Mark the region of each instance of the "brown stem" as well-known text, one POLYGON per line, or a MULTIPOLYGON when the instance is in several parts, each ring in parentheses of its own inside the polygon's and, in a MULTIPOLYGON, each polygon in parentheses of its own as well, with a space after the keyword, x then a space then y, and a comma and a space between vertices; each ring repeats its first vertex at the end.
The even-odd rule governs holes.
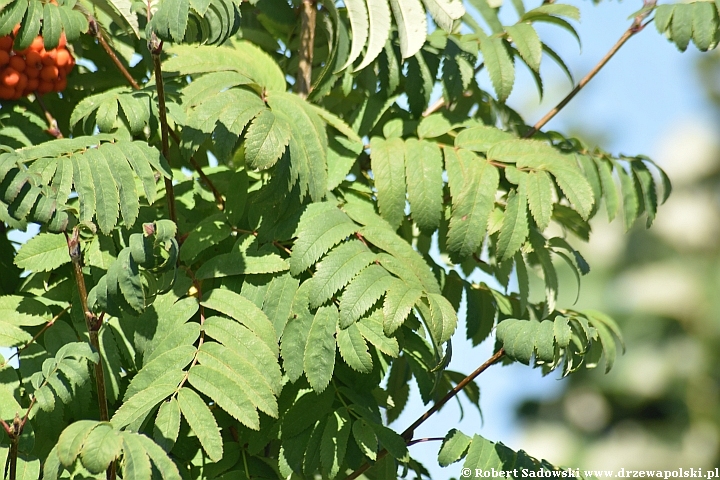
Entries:
MULTIPOLYGON (((627 41, 627 40, 640 31, 648 24, 641 24, 643 19, 649 12, 639 15, 635 19, 632 25, 627 29, 616 43, 606 54, 594 68, 578 83, 576 87, 551 110, 529 130, 522 136, 525 138, 530 138, 544 126, 561 110, 571 101, 574 97, 607 63, 614 55, 627 41)), ((646 5, 650 4, 646 1, 646 5)))
POLYGON ((310 92, 312 79, 312 71, 313 51, 317 11, 315 0, 303 0, 301 4, 301 28, 299 60, 296 87, 296 91, 302 98, 306 98, 310 92))
POLYGON ((56 120, 42 100, 41 95, 36 93, 35 97, 37 101, 44 113, 48 126, 47 132, 51 135, 58 139, 64 138, 62 133, 59 128, 56 120))
MULTIPOLYGON (((153 31, 148 42, 148 47, 152 55, 158 99, 159 117, 161 128, 162 154, 165 158, 169 160, 169 126, 168 124, 165 100, 164 83, 162 75, 162 66, 160 56, 162 49, 163 43, 153 31)), ((164 178, 169 218, 177 225, 177 220, 174 190, 171 179, 164 178)))
POLYGON ((138 90, 141 88, 119 59, 105 38, 96 20, 92 15, 88 15, 89 31, 95 37, 116 66, 134 89, 138 90))
MULTIPOLYGON (((78 227, 74 227, 71 237, 65 232, 69 253, 73 266, 73 270, 80 299, 81 307, 89 335, 90 342, 95 351, 99 353, 98 362, 94 365, 94 369, 98 399, 99 416, 101 421, 109 421, 109 416, 103 366, 103 359, 99 344, 99 330, 102 325, 102 319, 89 310, 87 299, 88 295, 82 270, 82 255, 80 247, 79 234, 78 227)), ((107 471, 107 476, 108 480, 113 480, 115 477, 115 467, 113 462, 107 471)))
MULTIPOLYGON (((456 396, 462 389, 488 368, 499 361, 504 356, 505 352, 502 348, 491 357, 473 372, 466 377, 460 382, 440 400, 437 402, 404 431, 401 435, 408 443, 408 445, 413 444, 412 438, 415 430, 418 427, 450 400, 456 396)), ((347 480, 353 480, 357 478, 370 468, 372 464, 366 463, 360 467, 344 479, 347 480)), ((377 461, 383 458, 389 453, 384 449, 377 453, 377 461)), ((413 443, 420 443, 416 441, 413 443)))

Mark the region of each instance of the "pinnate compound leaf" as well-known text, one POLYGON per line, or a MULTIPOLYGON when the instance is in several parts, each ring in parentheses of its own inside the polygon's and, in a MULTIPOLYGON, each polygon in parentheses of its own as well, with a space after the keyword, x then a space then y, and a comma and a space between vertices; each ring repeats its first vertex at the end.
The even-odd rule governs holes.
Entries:
POLYGON ((307 338, 304 355, 303 366, 309 383, 317 393, 323 392, 331 380, 334 368, 336 344, 334 336, 338 322, 338 311, 333 305, 319 308, 313 319, 307 338))
POLYGON ((381 215, 394 227, 398 227, 405 215, 406 194, 405 169, 405 144, 401 138, 394 138, 386 140, 374 136, 371 140, 371 166, 373 173, 374 184, 377 190, 377 199, 381 215))
POLYGON ((191 429, 197 436, 205 452, 212 461, 217 462, 221 460, 223 456, 223 446, 219 428, 211 411, 199 395, 189 388, 182 388, 177 392, 177 397, 181 412, 191 429))
POLYGON ((456 429, 451 429, 445 437, 443 441, 438 455, 438 459, 440 466, 445 467, 462 459, 466 454, 472 439, 456 429))
POLYGON ((19 267, 23 269, 38 272, 55 270, 62 265, 70 261, 67 242, 63 234, 40 233, 23 244, 14 259, 14 263, 19 267))
POLYGON ((518 251, 525 241, 528 235, 529 231, 527 215, 527 199, 524 187, 522 187, 517 190, 512 190, 508 195, 506 210, 496 247, 498 259, 504 260, 512 257, 518 251))
POLYGON ((293 275, 297 275, 311 266, 332 247, 355 232, 358 228, 347 215, 340 210, 331 202, 309 204, 300 219, 295 235, 296 239, 290 259, 290 270, 293 275))
POLYGON ((424 10, 419 0, 390 0, 390 4, 398 29, 400 44, 401 55, 403 59, 411 57, 417 53, 425 42, 427 26, 426 15, 424 10))
POLYGON ((408 194, 413 219, 420 229, 426 231, 432 231, 438 226, 442 212, 442 156, 439 148, 436 143, 422 140, 408 139, 406 143, 405 163, 408 194))
POLYGON ((514 65, 503 40, 496 37, 485 37, 480 40, 480 49, 493 86, 500 102, 505 102, 512 90, 515 76, 514 65))
POLYGON ((345 290, 340 301, 340 328, 347 328, 366 313, 385 293, 393 281, 393 277, 381 266, 374 264, 367 267, 359 274, 354 278, 345 290))
POLYGON ((367 345, 356 323, 345 329, 338 329, 337 334, 337 341, 338 349, 343 359, 350 367, 359 372, 364 373, 369 373, 372 369, 373 364, 371 355, 368 351, 367 345))

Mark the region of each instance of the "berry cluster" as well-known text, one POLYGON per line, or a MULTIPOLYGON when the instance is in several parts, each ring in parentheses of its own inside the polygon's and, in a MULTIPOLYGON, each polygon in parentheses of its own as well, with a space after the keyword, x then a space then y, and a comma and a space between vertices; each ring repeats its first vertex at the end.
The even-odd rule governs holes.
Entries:
POLYGON ((44 41, 41 35, 37 36, 28 48, 16 52, 13 48, 14 39, 20 26, 18 24, 11 34, 0 38, 0 99, 7 100, 15 100, 33 93, 43 94, 52 91, 61 92, 66 88, 67 84, 66 76, 72 69, 75 64, 74 59, 66 47, 66 40, 64 32, 61 36, 58 46, 52 50, 46 51, 44 47, 44 41))

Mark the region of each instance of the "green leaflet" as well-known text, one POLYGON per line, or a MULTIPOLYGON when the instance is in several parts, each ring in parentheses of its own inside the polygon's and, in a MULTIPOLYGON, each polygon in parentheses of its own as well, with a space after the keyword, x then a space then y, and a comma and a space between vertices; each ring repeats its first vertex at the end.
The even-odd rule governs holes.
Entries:
POLYGON ((351 430, 351 419, 349 414, 345 408, 336 411, 329 416, 324 428, 320 445, 320 461, 322 472, 330 478, 334 478, 340 471, 341 466, 344 462, 347 444, 351 430))
POLYGON ((297 275, 311 266, 334 245, 352 234, 357 230, 357 226, 351 221, 349 217, 330 202, 308 204, 300 220, 295 235, 296 239, 290 259, 290 270, 293 275, 297 275))
POLYGON ((337 343, 338 349, 343 359, 350 367, 359 372, 364 373, 368 373, 372 370, 373 362, 364 339, 359 329, 355 323, 346 329, 337 329, 337 343))
POLYGON ((123 432, 119 435, 121 436, 123 454, 122 469, 124 478, 148 479, 152 478, 152 469, 150 460, 145 450, 144 446, 136 435, 128 432, 123 432))
POLYGON ((159 3, 159 7, 150 21, 153 29, 161 38, 179 43, 184 39, 188 22, 189 6, 190 8, 189 0, 164 0, 159 3))
POLYGON ((266 109, 261 111, 255 118, 250 125, 245 136, 245 158, 248 165, 254 169, 265 170, 273 166, 277 161, 285 150, 290 140, 290 127, 282 117, 278 117, 271 111, 266 109))
POLYGON ((273 277, 265 293, 262 310, 272 322, 279 340, 282 334, 291 312, 292 303, 299 286, 299 281, 288 273, 273 277))
POLYGON ((456 429, 451 429, 445 437, 441 446, 438 456, 439 464, 444 467, 456 462, 463 458, 467 452, 467 451, 472 439, 456 429))
POLYGON ((552 214, 553 206, 553 192, 554 186, 552 181, 547 173, 543 171, 532 171, 527 176, 526 183, 528 204, 531 212, 540 231, 545 230, 549 225, 552 214))
MULTIPOLYGON (((288 322, 282 337, 281 348, 281 354, 283 361, 283 368, 290 380, 294 382, 301 377, 304 370, 304 360, 305 348, 307 344, 307 336, 313 321, 313 316, 307 309, 307 298, 305 295, 305 305, 298 307, 293 305, 294 316, 288 322)), ((303 288, 302 284, 297 293, 299 294, 303 288)))
POLYGON ((638 187, 636 183, 634 172, 631 169, 629 174, 622 165, 616 164, 615 170, 618 174, 620 181, 623 198, 623 209, 626 232, 632 227, 640 212, 639 198, 641 198, 638 191, 638 187))
POLYGON ((184 241, 180 250, 180 259, 184 262, 191 264, 194 259, 203 251, 220 242, 231 235, 231 228, 225 220, 223 214, 219 214, 204 219, 190 232, 184 241))
POLYGON ((349 0, 346 2, 347 14, 351 26, 352 36, 352 41, 349 55, 345 64, 338 70, 343 70, 352 64, 360 55, 368 37, 368 30, 369 26, 368 19, 368 14, 364 0, 349 0))
POLYGON ((182 478, 175 463, 169 458, 166 452, 146 436, 142 435, 137 435, 137 439, 142 443, 145 451, 150 458, 152 462, 160 473, 163 480, 181 480, 182 478))
POLYGON ((400 50, 403 59, 410 57, 417 53, 425 42, 427 25, 426 19, 426 15, 419 0, 390 0, 390 4, 398 29, 398 33, 400 41, 400 50))
POLYGON ((333 305, 319 308, 314 317, 308 333, 304 356, 303 365, 308 381, 316 392, 321 393, 329 383, 333 373, 335 360, 335 342, 334 335, 338 322, 338 311, 333 305))
MULTIPOLYGON (((389 6, 386 0, 366 0, 368 12, 368 24, 369 28, 366 51, 363 60, 356 70, 362 70, 373 62, 382 51, 390 34, 391 26, 391 18, 389 6)), ((355 29, 353 26, 353 43, 354 41, 355 29)))
POLYGON ((693 17, 693 5, 689 4, 676 4, 673 13, 670 29, 672 39, 680 51, 685 51, 692 37, 693 17))
POLYGON ((411 208, 412 218, 421 230, 431 231, 438 227, 442 211, 442 156, 437 144, 427 141, 417 140, 410 138, 405 143, 405 167, 408 192, 408 198, 411 208))
POLYGON ((406 202, 405 195, 406 190, 405 175, 405 144, 401 138, 394 138, 386 140, 374 136, 371 140, 371 164, 374 182, 377 192, 378 203, 381 215, 394 227, 399 226, 405 215, 405 206, 406 202))
POLYGON ((377 459, 378 439, 373 429, 368 422, 361 418, 353 422, 352 429, 353 438, 363 454, 372 460, 377 459))
POLYGON ((380 351, 394 358, 398 357, 399 351, 398 341, 393 337, 386 336, 383 330, 383 317, 380 311, 376 310, 371 314, 360 319, 356 324, 364 338, 376 347, 380 351))
POLYGON ((550 256, 550 252, 546 246, 546 239, 539 233, 534 230, 530 232, 530 242, 542 268, 545 285, 546 299, 547 309, 549 313, 554 311, 558 293, 558 281, 556 272, 550 256))
POLYGON ((461 0, 423 0, 428 11, 439 27, 448 32, 452 32, 454 21, 461 18, 466 13, 461 0))
POLYGON ((517 190, 511 190, 508 196, 507 204, 503 221, 496 247, 498 258, 502 260, 510 258, 523 244, 529 233, 527 217, 527 199, 524 186, 520 186, 517 190))
POLYGON ((100 423, 95 427, 85 439, 81 454, 82 465, 92 473, 98 474, 106 470, 109 464, 119 457, 122 450, 122 443, 116 432, 109 423, 100 423))
POLYGON ((219 429, 212 413, 200 396, 192 390, 188 388, 181 388, 178 392, 177 397, 181 412, 191 429, 197 436, 206 454, 215 462, 219 461, 223 455, 223 447, 219 429))
POLYGON ((51 271, 70 261, 67 242, 64 236, 60 234, 40 233, 22 245, 14 259, 14 262, 17 266, 26 270, 37 271, 51 271))
POLYGON ((544 461, 542 463, 521 450, 516 452, 508 448, 500 442, 496 443, 490 441, 478 435, 474 435, 470 444, 463 467, 472 469, 470 470, 480 469, 484 471, 496 470, 508 471, 517 468, 519 472, 524 470, 529 475, 533 474, 537 477, 549 476, 553 476, 553 471, 559 471, 560 469, 551 465, 544 461))
POLYGON ((701 51, 706 51, 717 44, 716 35, 719 27, 718 12, 710 2, 699 2, 693 5, 693 35, 692 39, 696 46, 701 51))
POLYGON ((494 37, 486 37, 480 39, 480 49, 492 83, 499 101, 503 102, 507 99, 513 88, 515 74, 512 60, 507 51, 505 43, 502 39, 494 37))
POLYGON ((616 215, 619 205, 619 200, 616 186, 612 175, 613 165, 610 161, 600 160, 596 160, 597 164, 602 186, 604 200, 609 222, 612 222, 616 215))
POLYGON ((111 420, 113 427, 118 429, 137 422, 141 422, 159 403, 167 398, 175 392, 178 385, 184 376, 184 372, 171 372, 171 375, 164 375, 156 382, 151 386, 134 395, 124 402, 121 407, 117 409, 111 420))
POLYGON ((514 25, 506 27, 505 30, 510 36, 518 51, 523 59, 532 70, 539 72, 541 58, 542 56, 542 43, 537 33, 532 25, 527 23, 518 23, 514 25))
POLYGON ((422 290, 412 287, 401 280, 393 280, 387 290, 383 306, 384 321, 383 322, 383 331, 388 336, 392 335, 403 323, 423 294, 422 290))
POLYGON ((166 451, 170 451, 175 443, 177 439, 180 427, 181 415, 178 403, 177 398, 171 398, 170 400, 161 404, 156 418, 154 423, 153 432, 153 440, 166 451))
MULTIPOLYGON (((461 130, 455 138, 455 147, 467 148, 469 150, 484 153, 489 151, 494 145, 507 140, 511 140, 515 137, 511 133, 505 132, 497 128, 489 126, 477 126, 461 130)), ((494 157, 488 156, 488 160, 494 157)))
POLYGON ((344 287, 359 273, 375 259, 376 255, 366 246, 358 240, 351 240, 343 243, 331 251, 317 264, 315 275, 308 281, 312 283, 310 294, 310 306, 315 308, 323 304, 344 287))
POLYGON ((225 71, 235 71, 247 77, 254 83, 271 91, 284 91, 286 86, 284 74, 271 57, 251 42, 245 41, 237 41, 234 48, 218 46, 186 45, 176 45, 168 49, 169 53, 177 55, 163 63, 163 70, 169 75, 189 75, 225 71))
POLYGON ((393 277, 381 266, 373 264, 367 267, 354 278, 345 290, 340 301, 340 328, 346 328, 352 324, 369 310, 384 294, 393 281, 393 277))
POLYGON ((196 279, 218 278, 235 275, 273 273, 284 271, 289 268, 288 262, 276 253, 267 253, 258 251, 255 237, 248 234, 240 236, 230 252, 212 257, 197 270, 196 279))
POLYGON ((457 323, 457 315, 454 309, 448 300, 443 296, 439 294, 429 294, 427 297, 430 308, 429 326, 435 342, 439 345, 449 340, 456 329, 457 323))
MULTIPOLYGON (((482 244, 487 226, 490 213, 494 204, 495 196, 499 181, 499 174, 496 168, 483 159, 467 150, 459 150, 456 155, 463 158, 460 162, 464 164, 467 169, 462 176, 464 183, 459 195, 453 197, 453 208, 449 226, 447 245, 450 252, 460 258, 465 258, 476 252, 482 244)), ((446 149, 446 164, 451 163, 455 153, 446 149)))

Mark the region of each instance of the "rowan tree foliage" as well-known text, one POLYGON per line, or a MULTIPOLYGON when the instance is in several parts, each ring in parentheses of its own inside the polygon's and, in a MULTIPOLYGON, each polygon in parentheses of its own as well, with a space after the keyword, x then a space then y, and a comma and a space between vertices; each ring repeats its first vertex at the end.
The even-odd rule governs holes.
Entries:
MULTIPOLYGON (((601 213, 630 227, 639 219, 649 226, 670 191, 670 180, 647 156, 617 156, 542 127, 564 102, 533 128, 505 103, 514 85, 516 64, 530 69, 542 95, 541 62, 549 57, 570 74, 562 59, 539 37, 533 25, 548 22, 576 37, 577 7, 556 3, 437 0, 256 1, 212 0, 162 0, 158 2, 0 0, 0 37, 11 37, 15 51, 40 34, 49 52, 63 35, 77 63, 64 91, 3 102, 0 111, 0 217, 3 233, 36 223, 42 231, 15 251, 5 234, 0 237, 0 346, 16 348, 17 370, 5 361, 0 372, 0 453, 6 478, 244 479, 429 477, 422 463, 411 456, 415 428, 460 392, 480 408, 476 376, 496 362, 518 362, 567 375, 582 367, 611 369, 622 337, 614 322, 603 313, 557 306, 558 283, 554 261, 566 261, 581 278, 590 268, 573 245, 590 237, 589 219, 601 213), (452 341, 460 335, 478 343, 494 338, 497 352, 470 375, 448 370, 452 341), (386 426, 404 410, 414 380, 429 411, 401 433, 386 426), (529 301, 529 275, 544 279, 544 301, 529 301), (467 299, 467 331, 456 331, 461 299, 467 299), (476 78, 487 69, 494 91, 483 91, 476 78), (516 23, 504 24, 497 16, 501 8, 514 11, 516 23), (478 271, 495 281, 477 283, 478 271)), ((658 6, 648 1, 609 56, 651 21, 683 51, 691 40, 701 50, 713 49, 719 40, 717 1, 658 6)), ((559 468, 481 436, 455 429, 440 433, 439 465, 463 461, 466 468, 539 471, 559 468)), ((567 101, 604 65, 605 59, 570 94, 567 101)))

